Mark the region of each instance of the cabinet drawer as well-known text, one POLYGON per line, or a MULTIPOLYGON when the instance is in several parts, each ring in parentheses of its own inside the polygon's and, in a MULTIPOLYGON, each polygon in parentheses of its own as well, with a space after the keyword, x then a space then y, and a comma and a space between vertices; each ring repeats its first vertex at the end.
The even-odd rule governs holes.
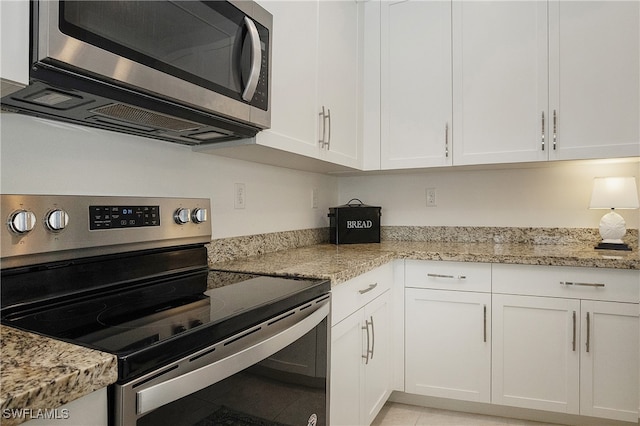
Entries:
POLYGON ((336 286, 332 290, 332 325, 336 324, 362 307, 390 288, 393 280, 393 263, 389 263, 336 286))
POLYGON ((493 293, 571 298, 638 303, 640 299, 640 270, 630 270, 590 268, 495 264, 493 268, 493 293))
POLYGON ((491 264, 483 263, 407 260, 405 262, 405 287, 437 289, 482 292, 491 292, 491 264))

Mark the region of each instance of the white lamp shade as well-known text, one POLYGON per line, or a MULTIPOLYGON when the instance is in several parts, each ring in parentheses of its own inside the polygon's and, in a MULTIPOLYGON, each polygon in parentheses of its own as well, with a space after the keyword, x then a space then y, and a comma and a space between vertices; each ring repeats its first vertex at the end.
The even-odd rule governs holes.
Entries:
POLYGON ((589 209, 636 209, 640 207, 635 177, 594 177, 593 189, 589 209))

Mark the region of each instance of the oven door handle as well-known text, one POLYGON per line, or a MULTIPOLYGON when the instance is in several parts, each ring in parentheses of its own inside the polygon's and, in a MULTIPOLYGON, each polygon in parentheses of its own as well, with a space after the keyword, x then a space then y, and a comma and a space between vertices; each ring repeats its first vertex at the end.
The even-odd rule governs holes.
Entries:
POLYGON ((318 309, 297 323, 231 355, 200 368, 136 392, 137 400, 137 414, 141 415, 216 383, 261 361, 299 339, 318 325, 330 313, 330 303, 327 299, 318 309))

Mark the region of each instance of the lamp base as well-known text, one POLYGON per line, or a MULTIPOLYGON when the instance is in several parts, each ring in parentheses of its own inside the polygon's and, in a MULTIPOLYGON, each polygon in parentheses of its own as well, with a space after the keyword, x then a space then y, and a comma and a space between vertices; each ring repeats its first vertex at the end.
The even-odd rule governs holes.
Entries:
POLYGON ((615 250, 628 251, 632 251, 632 247, 631 249, 627 244, 623 243, 606 243, 602 242, 595 246, 594 249, 599 250, 615 250))

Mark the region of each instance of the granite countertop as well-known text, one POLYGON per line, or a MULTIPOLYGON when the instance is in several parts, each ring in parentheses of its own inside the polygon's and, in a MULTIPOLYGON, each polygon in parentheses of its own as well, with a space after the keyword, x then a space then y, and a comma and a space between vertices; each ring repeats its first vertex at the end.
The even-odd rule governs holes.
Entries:
POLYGON ((308 278, 330 279, 333 286, 396 259, 436 260, 491 263, 502 263, 559 266, 573 266, 624 269, 640 269, 640 256, 638 250, 630 252, 598 251, 587 245, 554 245, 470 243, 396 241, 386 241, 381 243, 344 245, 322 244, 285 250, 233 260, 212 263, 211 267, 218 270, 308 278))
POLYGON ((117 358, 113 355, 86 348, 5 326, 0 326, 0 337, 1 341, 0 358, 1 365, 0 374, 0 407, 2 411, 2 425, 13 425, 21 423, 29 419, 29 410, 36 414, 38 410, 50 410, 114 383, 117 379, 117 358), (24 410, 14 412, 7 410, 24 410))
MULTIPOLYGON (((377 244, 362 244, 348 245, 318 244, 219 262, 212 262, 210 266, 216 270, 276 275, 293 277, 329 279, 334 286, 396 259, 409 259, 563 266, 575 266, 640 270, 640 256, 637 248, 632 252, 604 252, 594 250, 592 246, 583 244, 567 245, 543 245, 512 243, 499 244, 487 242, 459 243, 450 242, 387 241, 377 244)), ((2 409, 52 409, 113 383, 117 380, 117 361, 115 356, 0 325, 2 368, 0 372, 2 387, 0 393, 0 405, 2 409)), ((23 419, 3 419, 3 425, 19 424, 23 419)))

